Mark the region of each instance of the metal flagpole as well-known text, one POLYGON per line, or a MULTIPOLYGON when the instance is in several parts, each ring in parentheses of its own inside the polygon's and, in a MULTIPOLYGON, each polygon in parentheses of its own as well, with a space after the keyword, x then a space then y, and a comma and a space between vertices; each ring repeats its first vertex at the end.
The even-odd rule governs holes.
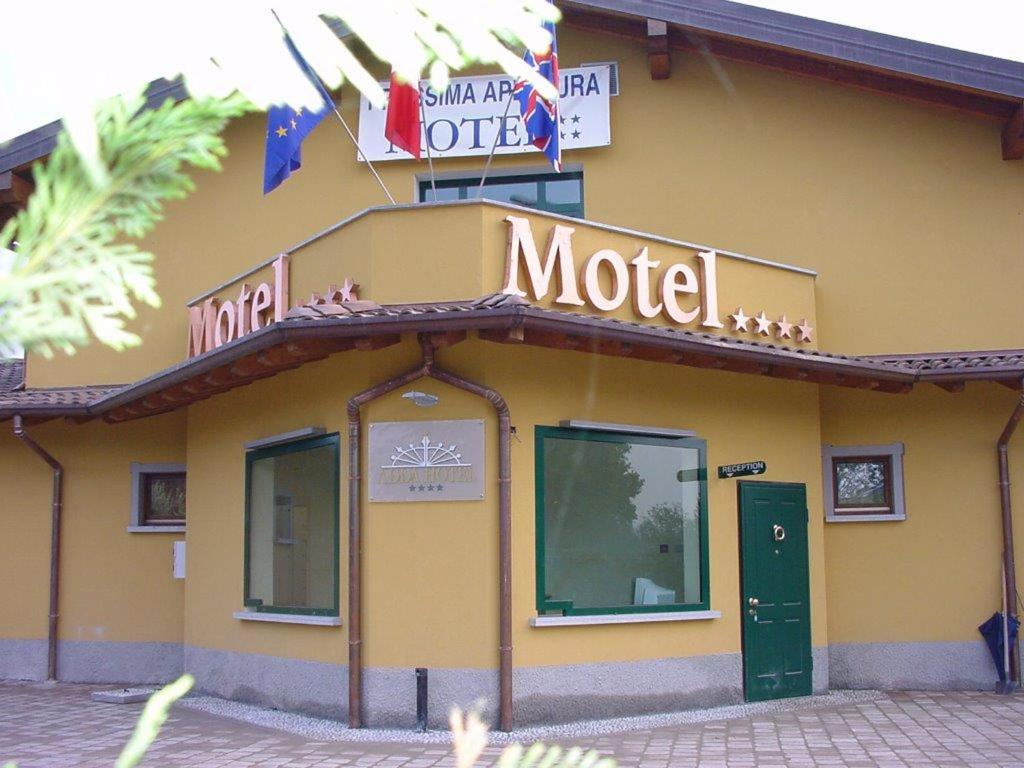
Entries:
MULTIPOLYGON (((395 200, 366 154, 361 149, 357 139, 342 116, 329 92, 319 77, 312 69, 297 50, 293 48, 293 53, 298 57, 297 63, 307 76, 315 80, 315 84, 323 97, 328 102, 361 156, 367 164, 379 184, 392 205, 396 204, 395 200)), ((270 10, 280 25, 286 40, 290 40, 287 30, 277 13, 272 9, 270 10)))
POLYGON ((430 175, 431 187, 434 201, 437 201, 437 198, 434 169, 432 159, 430 143, 430 136, 428 126, 426 119, 424 101, 421 95, 420 102, 421 120, 424 132, 424 138, 426 146, 426 151, 430 175))
POLYGON ((337 117, 355 146, 358 152, 363 158, 392 205, 396 205, 396 202, 368 157, 361 149, 356 137, 349 127, 332 99, 331 103, 334 113, 337 117))
POLYGON ((490 168, 496 147, 502 132, 506 118, 514 96, 514 82, 513 85, 513 90, 511 90, 501 119, 489 154, 483 171, 478 189, 478 197, 482 197, 482 192, 486 178, 490 168))

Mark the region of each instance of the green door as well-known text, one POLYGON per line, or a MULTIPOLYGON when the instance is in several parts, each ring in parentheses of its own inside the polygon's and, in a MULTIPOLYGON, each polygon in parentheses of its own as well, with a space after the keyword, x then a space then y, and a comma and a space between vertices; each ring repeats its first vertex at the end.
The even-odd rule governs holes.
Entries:
POLYGON ((812 689, 812 669, 809 598, 806 488, 801 484, 755 482, 739 482, 744 682, 746 700, 752 701, 809 695, 812 689))

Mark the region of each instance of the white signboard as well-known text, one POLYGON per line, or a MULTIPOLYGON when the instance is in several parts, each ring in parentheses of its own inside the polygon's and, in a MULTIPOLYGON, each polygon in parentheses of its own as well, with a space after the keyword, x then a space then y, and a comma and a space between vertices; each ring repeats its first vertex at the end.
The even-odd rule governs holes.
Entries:
POLYGON ((477 420, 378 422, 370 424, 368 459, 370 501, 398 501, 402 502, 476 500, 484 499, 484 422, 477 420))
MULTIPOLYGON (((514 154, 540 150, 527 142, 516 100, 508 106, 514 79, 502 74, 473 77, 453 78, 444 93, 436 93, 425 80, 420 82, 420 89, 426 127, 422 128, 421 144, 424 156, 428 139, 432 158, 488 155, 497 136, 496 154, 514 154)), ((610 145, 609 92, 609 69, 607 65, 562 70, 560 99, 561 145, 563 150, 610 145)), ((410 154, 390 144, 384 137, 386 110, 375 108, 362 96, 358 135, 359 145, 371 161, 411 159, 410 154)))

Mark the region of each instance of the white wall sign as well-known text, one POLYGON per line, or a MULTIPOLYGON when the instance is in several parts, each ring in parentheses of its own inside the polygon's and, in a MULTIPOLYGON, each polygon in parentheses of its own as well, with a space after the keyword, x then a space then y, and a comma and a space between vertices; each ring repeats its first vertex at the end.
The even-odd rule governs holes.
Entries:
MULTIPOLYGON (((422 146, 425 155, 427 138, 434 158, 487 155, 498 136, 495 154, 513 154, 539 150, 527 143, 517 104, 513 102, 503 119, 514 80, 506 75, 453 78, 444 93, 436 93, 425 80, 419 84, 426 124, 422 146)), ((609 110, 609 66, 601 65, 561 70, 560 112, 562 127, 562 150, 567 150, 611 144, 609 110)), ((384 137, 386 110, 376 109, 362 96, 358 133, 359 144, 371 161, 411 159, 411 155, 391 145, 384 137)), ((381 83, 387 91, 388 83, 381 83)))
POLYGON ((478 500, 484 498, 484 422, 477 420, 378 422, 370 424, 368 457, 369 489, 370 501, 401 501, 406 502, 429 501, 478 500))

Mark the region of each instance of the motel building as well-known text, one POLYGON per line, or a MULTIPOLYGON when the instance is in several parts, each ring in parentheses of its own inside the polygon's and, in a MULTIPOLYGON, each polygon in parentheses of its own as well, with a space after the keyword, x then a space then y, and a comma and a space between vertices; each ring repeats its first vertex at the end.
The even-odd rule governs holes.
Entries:
MULTIPOLYGON (((502 120, 510 79, 483 68, 459 74, 449 91, 424 98, 435 173, 383 140, 383 116, 346 86, 334 98, 398 204, 391 205, 333 115, 304 141, 302 169, 264 198, 261 188, 267 117, 257 113, 230 124, 223 172, 196 174, 197 191, 172 205, 143 247, 154 253, 161 309, 142 308, 133 325, 143 344, 119 353, 96 344, 49 360, 33 353, 0 369, 0 679, 155 684, 190 671, 202 693, 371 726, 411 727, 417 719, 417 669, 425 670, 430 723, 440 727, 450 704, 483 700, 496 727, 687 709, 848 689, 994 690, 999 675, 977 626, 1018 599, 1014 565, 1024 546, 1024 436, 1015 436, 1024 371, 1024 65, 717 0, 561 3, 563 172, 526 147, 515 110, 502 120), (495 139, 498 149, 480 196, 480 177, 495 139)), ((31 191, 32 164, 51 149, 56 126, 45 126, 0 149, 0 202, 10 215, 31 191)), ((154 96, 181 95, 165 83, 154 96)), ((1005 663, 1018 675, 1016 647, 1005 663)))

